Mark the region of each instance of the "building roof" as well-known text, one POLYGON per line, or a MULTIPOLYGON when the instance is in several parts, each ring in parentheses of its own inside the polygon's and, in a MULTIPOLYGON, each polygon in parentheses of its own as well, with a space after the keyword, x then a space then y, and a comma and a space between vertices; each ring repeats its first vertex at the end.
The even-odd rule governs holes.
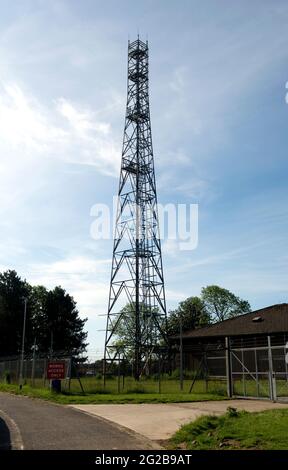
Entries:
POLYGON ((236 336, 266 334, 281 333, 288 332, 288 303, 283 303, 264 308, 245 314, 202 328, 187 331, 183 333, 183 339, 188 338, 195 338, 236 336))

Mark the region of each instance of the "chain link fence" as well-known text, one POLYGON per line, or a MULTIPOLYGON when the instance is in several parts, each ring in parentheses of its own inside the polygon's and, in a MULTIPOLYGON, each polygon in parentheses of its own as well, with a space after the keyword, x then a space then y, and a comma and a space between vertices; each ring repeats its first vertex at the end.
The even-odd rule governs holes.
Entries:
MULTIPOLYGON (((133 370, 123 363, 118 364, 111 374, 107 375, 104 382, 103 371, 103 362, 100 360, 93 363, 85 363, 77 362, 70 357, 64 357, 56 354, 52 357, 25 357, 23 363, 23 386, 27 385, 37 388, 49 388, 51 384, 47 377, 47 368, 49 361, 65 361, 65 379, 61 381, 61 388, 63 393, 80 394, 86 393, 111 394, 150 393, 150 394, 161 393, 190 393, 193 382, 193 388, 192 392, 199 394, 207 393, 226 395, 226 386, 224 382, 220 380, 219 381, 211 380, 203 373, 199 375, 198 370, 184 370, 182 381, 179 368, 177 367, 170 371, 164 366, 159 369, 157 364, 152 367, 149 375, 143 375, 138 382, 133 378, 133 370)), ((19 384, 20 376, 20 363, 21 359, 17 357, 0 358, 0 382, 15 385, 19 384)))
MULTIPOLYGON (((22 378, 24 385, 28 385, 39 388, 45 387, 49 387, 50 383, 47 379, 47 366, 49 361, 55 361, 60 360, 65 362, 65 374, 64 387, 67 381, 69 387, 69 382, 72 378, 72 374, 73 370, 72 365, 72 359, 69 357, 54 356, 49 358, 45 357, 25 357, 23 361, 23 378, 22 378)), ((20 380, 21 359, 14 357, 7 357, 3 358, 0 358, 0 382, 8 384, 18 384, 20 380)))

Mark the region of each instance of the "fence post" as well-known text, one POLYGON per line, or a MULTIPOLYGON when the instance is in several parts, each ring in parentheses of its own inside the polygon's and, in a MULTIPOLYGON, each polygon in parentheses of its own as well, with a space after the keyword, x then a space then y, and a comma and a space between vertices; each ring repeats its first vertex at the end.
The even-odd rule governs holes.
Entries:
POLYGON ((45 357, 43 360, 43 385, 44 389, 46 385, 46 374, 47 364, 47 360, 45 357))
POLYGON ((122 369, 122 375, 123 373, 122 382, 122 389, 124 392, 125 382, 125 377, 126 369, 125 360, 123 356, 122 369))
POLYGON ((228 398, 231 398, 233 394, 232 385, 231 365, 230 343, 230 341, 229 337, 225 337, 225 344, 226 364, 226 376, 227 390, 227 394, 228 398))
POLYGON ((158 392, 161 393, 161 356, 159 353, 158 360, 158 392))
POLYGON ((20 361, 20 366, 19 381, 19 385, 21 391, 23 384, 23 366, 24 358, 25 338, 26 323, 27 311, 27 300, 25 297, 24 302, 24 317, 23 322, 22 339, 22 343, 20 361))
POLYGON ((34 340, 33 350, 32 363, 31 379, 31 383, 32 387, 34 387, 34 383, 35 369, 35 358, 36 342, 36 337, 34 340))
POLYGON ((121 374, 121 370, 120 370, 121 368, 120 359, 121 361, 120 354, 119 352, 118 354, 118 393, 120 393, 120 384, 121 374))
POLYGON ((71 383, 72 367, 72 355, 69 359, 68 372, 67 370, 68 374, 67 372, 68 380, 68 390, 70 394, 71 387, 71 383))
POLYGON ((180 377, 179 376, 180 382, 180 390, 182 393, 183 389, 183 330, 182 313, 180 316, 180 338, 180 377))

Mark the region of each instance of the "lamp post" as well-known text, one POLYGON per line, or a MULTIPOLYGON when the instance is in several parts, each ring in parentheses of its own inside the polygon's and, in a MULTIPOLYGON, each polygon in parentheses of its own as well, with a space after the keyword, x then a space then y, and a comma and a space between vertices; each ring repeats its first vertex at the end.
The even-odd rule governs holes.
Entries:
POLYGON ((25 298, 24 301, 24 316, 23 323, 22 340, 21 355, 20 366, 19 381, 19 385, 21 391, 23 384, 23 368, 24 358, 25 338, 26 323, 27 309, 27 298, 25 298))

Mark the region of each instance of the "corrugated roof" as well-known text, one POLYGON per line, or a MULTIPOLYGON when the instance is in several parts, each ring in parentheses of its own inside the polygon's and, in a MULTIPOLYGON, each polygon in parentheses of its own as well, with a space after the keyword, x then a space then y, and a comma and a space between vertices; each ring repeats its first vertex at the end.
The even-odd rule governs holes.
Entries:
POLYGON ((249 335, 268 334, 288 332, 288 303, 283 303, 264 308, 217 323, 207 327, 187 331, 183 333, 183 338, 189 338, 235 336, 249 335))

